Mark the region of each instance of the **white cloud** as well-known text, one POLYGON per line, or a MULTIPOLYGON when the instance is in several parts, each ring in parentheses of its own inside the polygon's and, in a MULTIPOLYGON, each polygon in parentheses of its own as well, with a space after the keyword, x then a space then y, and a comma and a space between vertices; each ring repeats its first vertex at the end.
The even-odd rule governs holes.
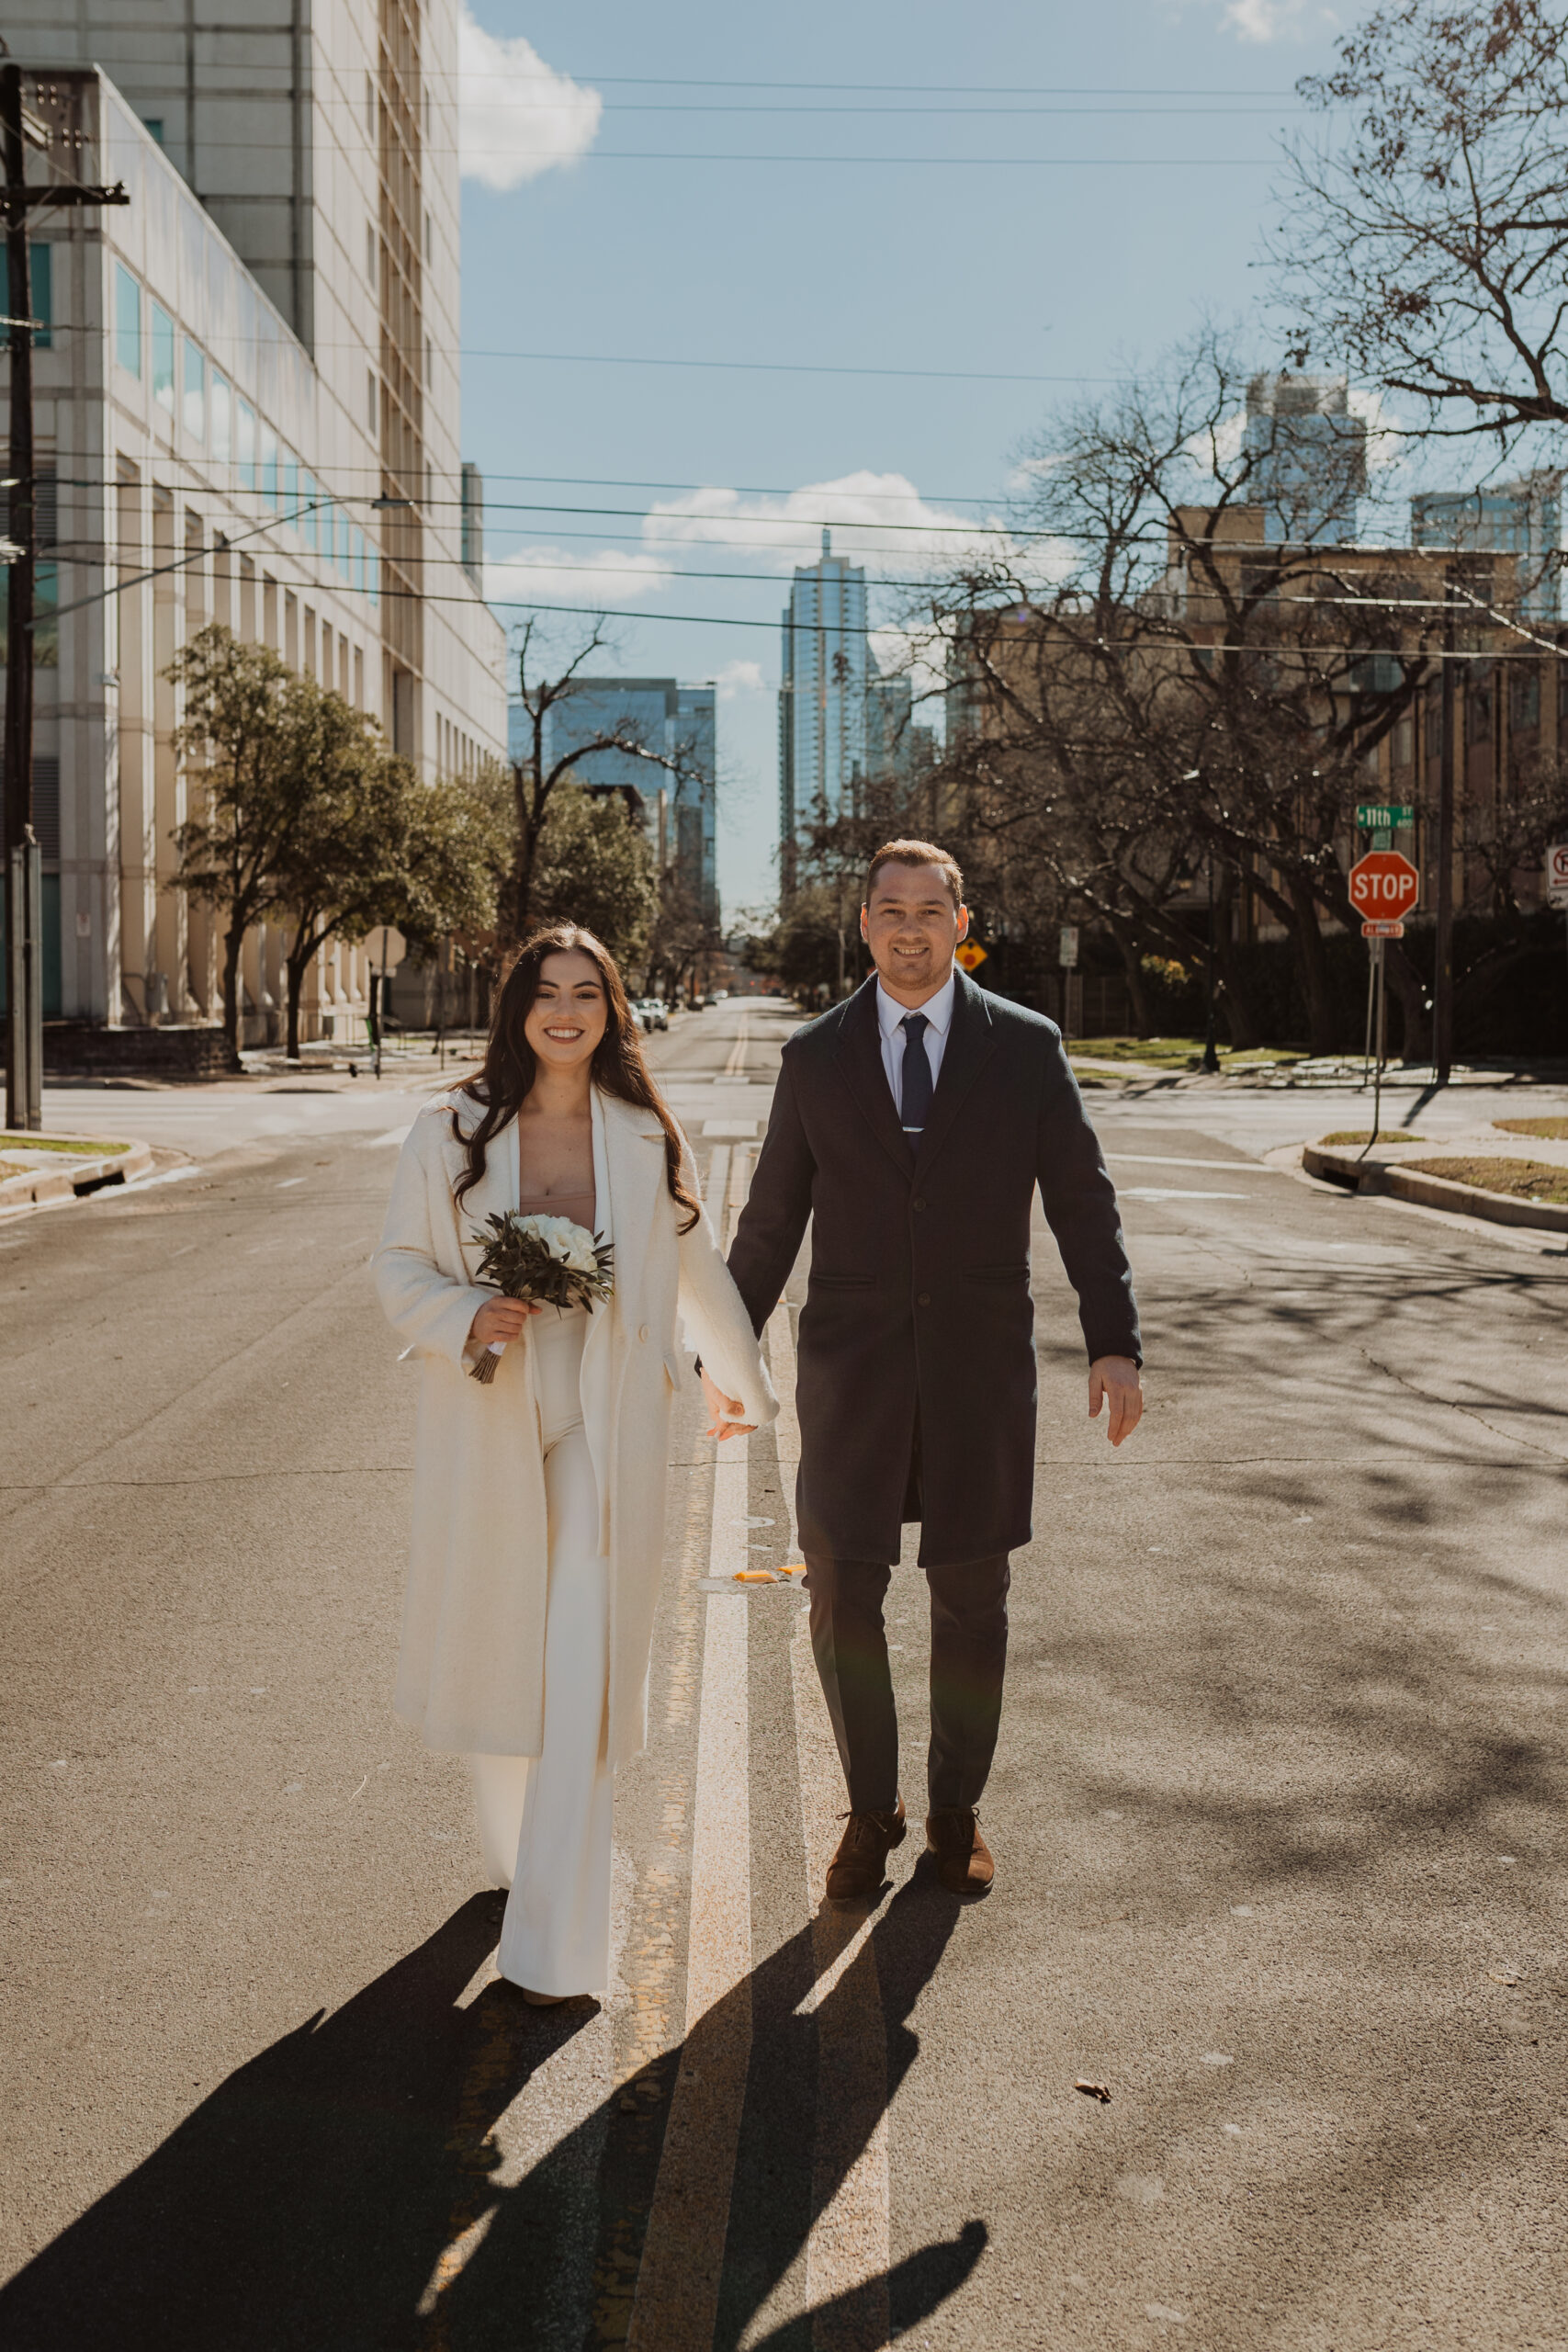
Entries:
POLYGON ((534 544, 485 562, 485 595, 490 602, 503 604, 512 599, 568 603, 590 612, 621 605, 667 587, 673 576, 668 561, 636 549, 604 550, 589 555, 547 544, 534 544))
POLYGON ((592 145, 604 105, 599 94, 550 69, 525 38, 499 39, 482 28, 465 4, 459 21, 460 169, 463 175, 498 191, 510 190, 552 168, 574 163, 592 145))
POLYGON ((1256 44, 1267 44, 1284 40, 1300 40, 1339 24, 1339 12, 1322 4, 1322 0, 1227 0, 1221 19, 1223 28, 1235 32, 1242 40, 1256 44))
POLYGON ((977 544, 994 548, 997 542, 976 542, 974 522, 928 504, 906 477, 860 469, 829 481, 809 484, 784 496, 760 496, 711 487, 654 504, 642 526, 645 546, 720 545, 745 549, 752 558, 773 556, 781 572, 818 557, 824 524, 842 535, 842 552, 858 563, 903 569, 936 560, 951 563, 977 544))
POLYGON ((720 701, 728 702, 742 695, 760 694, 767 690, 762 670, 757 662, 737 658, 725 664, 717 671, 712 683, 717 687, 720 701))

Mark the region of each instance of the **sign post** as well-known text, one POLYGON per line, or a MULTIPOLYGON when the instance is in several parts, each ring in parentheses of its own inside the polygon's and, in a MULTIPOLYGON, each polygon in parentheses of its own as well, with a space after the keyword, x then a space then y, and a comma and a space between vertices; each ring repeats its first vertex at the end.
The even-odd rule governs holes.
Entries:
MULTIPOLYGON (((1367 1053, 1371 1057, 1375 1018, 1374 1116, 1372 1131, 1361 1156, 1378 1140, 1381 1125, 1381 1081, 1386 1056, 1386 990, 1385 944, 1388 938, 1403 938, 1404 916, 1413 910, 1419 898, 1419 871, 1403 854, 1382 848, 1371 851, 1352 866, 1348 878, 1348 896, 1362 919, 1361 928, 1370 948, 1367 1053)), ((1412 813, 1401 808, 1365 805, 1358 808, 1358 822, 1370 818, 1401 820, 1412 813)))
POLYGON ((1554 908, 1568 910, 1568 840, 1551 844, 1548 849, 1545 875, 1548 902, 1554 908))
POLYGON ((1064 1046, 1068 1042, 1070 1028, 1072 975, 1078 963, 1079 930, 1077 925, 1062 924, 1059 933, 1059 962, 1063 977, 1063 1010, 1062 1031, 1064 1046))

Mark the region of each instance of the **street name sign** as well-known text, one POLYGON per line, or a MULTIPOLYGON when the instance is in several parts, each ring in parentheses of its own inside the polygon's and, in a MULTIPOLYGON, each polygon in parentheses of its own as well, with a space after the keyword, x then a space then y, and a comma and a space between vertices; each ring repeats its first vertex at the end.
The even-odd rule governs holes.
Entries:
POLYGON ((1358 804, 1356 813, 1357 825, 1362 829, 1383 830, 1412 826, 1416 820, 1414 806, 1400 804, 1358 804))
POLYGON ((1568 908, 1568 840, 1550 845, 1547 854, 1546 876, 1549 903, 1555 908, 1568 908))
POLYGON ((1059 962, 1062 967, 1071 969, 1076 967, 1078 962, 1079 929, 1077 925, 1065 925, 1060 928, 1059 947, 1059 962))
POLYGON ((973 972, 987 959, 987 952, 977 941, 968 939, 959 944, 955 952, 955 959, 965 972, 973 972))
POLYGON ((1359 860, 1349 871, 1348 888, 1351 903, 1364 921, 1398 922, 1414 910, 1419 898, 1420 879, 1417 868, 1403 854, 1390 850, 1373 850, 1359 860))

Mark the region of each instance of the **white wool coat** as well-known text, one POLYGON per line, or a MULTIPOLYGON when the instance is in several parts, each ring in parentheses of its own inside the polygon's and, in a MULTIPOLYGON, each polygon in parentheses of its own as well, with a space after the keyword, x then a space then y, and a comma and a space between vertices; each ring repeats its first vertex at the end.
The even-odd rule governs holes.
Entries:
MULTIPOLYGON (((468 1130, 481 1114, 470 1096, 456 1091, 427 1102, 402 1146, 374 1270, 383 1309, 420 1369, 411 1553, 395 1707, 436 1750, 527 1756, 541 1753, 548 1539, 534 1351, 527 1335, 505 1348, 491 1385, 469 1378, 465 1352, 475 1312, 496 1293, 475 1281, 486 1218, 517 1205, 518 1152, 514 1120, 490 1140, 484 1174, 458 1208, 453 1191, 468 1162, 452 1131, 454 1111, 468 1130)), ((766 1424, 779 1409, 750 1321, 704 1215, 689 1233, 667 1187, 664 1136, 657 1117, 594 1089, 592 1108, 597 1227, 614 1245, 615 1295, 592 1313, 581 1374, 584 1426, 598 1483, 602 1555, 609 1561, 608 1760, 618 1765, 644 1747, 652 1628, 663 1545, 671 1399, 681 1375, 676 1318, 726 1394, 741 1398, 747 1421, 766 1424)), ((686 1178, 696 1193, 695 1170, 686 1149, 686 1178)))

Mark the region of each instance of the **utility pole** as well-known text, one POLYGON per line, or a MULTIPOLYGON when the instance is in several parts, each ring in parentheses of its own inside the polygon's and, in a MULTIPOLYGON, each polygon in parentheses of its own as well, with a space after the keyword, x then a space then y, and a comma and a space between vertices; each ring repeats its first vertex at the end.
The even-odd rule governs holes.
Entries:
POLYGON ((33 321, 28 232, 32 208, 51 204, 127 204, 126 189, 51 183, 29 187, 26 175, 27 145, 48 148, 51 131, 23 103, 21 66, 7 62, 0 71, 0 145, 3 149, 9 361, 8 577, 3 806, 7 1007, 6 1120, 15 1131, 36 1131, 41 1127, 42 1035, 41 854, 32 824, 32 756, 37 532, 32 401, 33 321))
POLYGON ((1433 1055, 1435 1085, 1444 1087, 1450 1081, 1453 1037, 1453 854, 1455 814, 1455 692, 1453 582, 1446 573, 1441 675, 1441 745, 1438 829, 1435 956, 1433 1003, 1433 1055))

